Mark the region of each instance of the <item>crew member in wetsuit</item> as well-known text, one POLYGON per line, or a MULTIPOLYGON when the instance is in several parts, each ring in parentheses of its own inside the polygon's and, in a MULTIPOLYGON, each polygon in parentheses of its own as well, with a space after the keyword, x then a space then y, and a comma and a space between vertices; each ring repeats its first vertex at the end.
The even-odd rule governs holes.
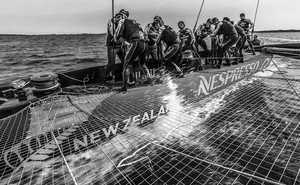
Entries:
POLYGON ((179 31, 178 34, 179 38, 181 42, 181 46, 182 52, 185 52, 187 50, 194 50, 193 45, 195 40, 194 37, 193 33, 190 29, 185 27, 185 23, 183 21, 179 21, 178 24, 179 31))
MULTIPOLYGON (((229 49, 231 47, 238 41, 238 35, 236 30, 233 25, 229 22, 231 20, 227 17, 224 17, 222 23, 219 24, 213 35, 221 35, 221 33, 224 37, 224 43, 225 43, 221 48, 218 53, 218 63, 216 67, 219 68, 220 68, 225 54, 229 49)), ((227 65, 230 65, 230 61, 231 60, 227 59, 227 65)))
POLYGON ((254 39, 250 42, 254 45, 252 46, 260 46, 261 45, 261 41, 259 40, 257 35, 254 35, 254 39))
MULTIPOLYGON (((146 26, 144 31, 146 40, 147 40, 148 49, 147 56, 148 59, 150 54, 151 56, 155 63, 156 63, 157 67, 159 67, 158 60, 159 59, 158 54, 158 47, 156 42, 157 40, 158 35, 158 31, 154 28, 152 22, 146 26)), ((163 19, 159 16, 155 16, 153 20, 153 21, 157 20, 161 20, 163 19)))
POLYGON ((253 24, 250 19, 246 19, 245 16, 244 12, 243 14, 242 12, 240 15, 240 19, 242 19, 238 21, 237 25, 239 25, 245 32, 247 36, 247 40, 246 40, 248 43, 252 51, 253 55, 255 55, 256 54, 253 46, 250 40, 250 36, 251 36, 250 30, 252 29, 253 25, 253 24))
POLYGON ((150 74, 148 69, 145 63, 146 58, 147 43, 146 45, 143 29, 142 29, 140 24, 139 24, 134 20, 128 19, 126 15, 127 14, 125 14, 121 12, 116 15, 120 17, 120 18, 118 22, 118 26, 115 34, 113 39, 118 40, 118 38, 123 37, 125 41, 129 43, 130 47, 126 53, 125 58, 123 69, 123 87, 118 91, 122 92, 127 91, 127 81, 132 70, 130 66, 128 65, 132 65, 136 58, 139 57, 140 60, 139 63, 140 66, 147 78, 149 82, 150 80, 150 74))
MULTIPOLYGON (((213 23, 211 19, 208 19, 206 22, 206 23, 201 24, 197 29, 195 33, 195 35, 197 43, 198 44, 203 48, 204 52, 204 57, 208 57, 210 53, 210 49, 209 51, 207 44, 204 39, 209 36, 213 34, 214 30, 212 27, 212 23, 213 23)), ((212 42, 208 43, 211 44, 211 43, 212 42)))
POLYGON ((235 28, 238 34, 239 38, 238 42, 236 44, 235 50, 235 54, 236 58, 234 63, 233 61, 233 64, 238 64, 238 62, 242 63, 244 62, 243 57, 243 50, 247 37, 246 39, 246 35, 243 29, 232 21, 229 22, 233 25, 234 25, 235 28))
MULTIPOLYGON (((124 63, 125 52, 124 51, 122 48, 122 42, 118 41, 115 42, 113 37, 115 29, 117 25, 117 23, 116 16, 108 21, 107 30, 107 34, 106 43, 107 49, 108 63, 105 68, 105 74, 104 83, 107 79, 107 76, 112 70, 115 63, 116 58, 116 54, 117 55, 121 62, 124 63)), ((122 12, 128 17, 129 15, 128 11, 127 11, 123 9, 119 11, 122 12)))
POLYGON ((215 16, 212 20, 212 28, 215 30, 218 26, 220 22, 218 18, 216 17, 215 16))
MULTIPOLYGON (((164 24, 162 21, 157 20, 152 23, 155 28, 159 33, 157 41, 161 46, 164 42, 166 45, 166 49, 164 53, 162 60, 167 63, 166 64, 167 66, 170 65, 174 68, 176 77, 183 77, 183 73, 176 63, 178 63, 180 59, 181 50, 180 45, 180 41, 176 32, 170 27, 164 24)), ((162 45, 161 48, 163 48, 162 45)))

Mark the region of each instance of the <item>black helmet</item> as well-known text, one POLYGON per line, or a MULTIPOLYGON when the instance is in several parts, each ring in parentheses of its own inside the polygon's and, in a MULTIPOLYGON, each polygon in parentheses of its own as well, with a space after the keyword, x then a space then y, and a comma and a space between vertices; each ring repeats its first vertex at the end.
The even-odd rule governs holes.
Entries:
POLYGON ((215 21, 219 22, 219 19, 216 17, 215 16, 212 20, 213 22, 217 22, 215 21))
POLYGON ((240 16, 245 16, 245 14, 243 13, 241 13, 240 16))
POLYGON ((126 9, 122 9, 118 12, 126 16, 127 17, 129 17, 129 13, 126 9))
POLYGON ((230 22, 230 18, 226 17, 225 18, 224 16, 223 21, 227 21, 230 22))
POLYGON ((206 22, 207 23, 213 23, 212 19, 210 18, 208 18, 206 22))
POLYGON ((153 19, 153 21, 159 20, 162 21, 162 18, 160 16, 156 15, 153 19))
POLYGON ((180 21, 179 20, 178 25, 181 24, 185 25, 186 24, 182 21, 180 21))

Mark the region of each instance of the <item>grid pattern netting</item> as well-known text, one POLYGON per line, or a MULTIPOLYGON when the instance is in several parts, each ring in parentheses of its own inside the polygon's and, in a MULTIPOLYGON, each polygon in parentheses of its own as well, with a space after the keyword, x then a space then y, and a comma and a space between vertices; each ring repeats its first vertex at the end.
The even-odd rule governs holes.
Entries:
MULTIPOLYGON (((29 150, 18 148, 18 152, 22 156, 22 160, 12 153, 6 157, 13 161, 17 161, 11 170, 7 170, 2 174, 0 184, 176 184, 300 184, 300 131, 299 127, 300 117, 300 109, 299 100, 284 79, 254 78, 242 85, 237 84, 227 92, 222 91, 207 99, 189 104, 182 104, 183 101, 170 80, 169 84, 165 86, 153 86, 151 90, 146 87, 133 90, 135 93, 125 95, 113 93, 79 96, 57 96, 45 101, 30 106, 31 126, 26 130, 28 138, 38 137, 34 151, 31 143, 29 150), (127 118, 131 118, 131 124, 126 129, 121 125, 127 118), (132 124, 132 120, 135 115, 140 115, 138 124, 132 124), (141 122, 146 113, 150 117, 141 122), (152 120, 150 114, 154 115, 152 120)), ((299 87, 300 81, 291 81, 292 86, 299 87)), ((5 162, 2 167, 9 169, 5 162)))

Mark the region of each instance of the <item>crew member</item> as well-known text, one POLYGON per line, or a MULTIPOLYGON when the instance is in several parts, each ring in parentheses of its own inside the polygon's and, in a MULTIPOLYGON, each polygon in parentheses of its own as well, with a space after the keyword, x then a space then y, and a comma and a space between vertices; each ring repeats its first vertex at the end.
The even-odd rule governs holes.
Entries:
MULTIPOLYGON (((231 20, 227 17, 224 17, 222 23, 219 25, 218 26, 213 35, 221 35, 221 33, 224 37, 224 42, 225 44, 223 45, 218 53, 218 63, 216 67, 219 68, 220 68, 221 64, 222 64, 223 58, 225 54, 229 49, 231 47, 238 41, 238 35, 236 30, 233 25, 229 22, 231 20)), ((231 60, 227 59, 227 65, 230 65, 230 61, 231 60)))
POLYGON ((157 42, 161 45, 164 43, 166 44, 166 48, 165 52, 162 52, 164 55, 162 59, 167 65, 171 65, 174 69, 175 71, 175 75, 178 77, 183 77, 183 74, 181 70, 177 65, 176 62, 178 63, 180 58, 181 51, 180 46, 180 41, 178 37, 176 32, 170 27, 166 25, 164 25, 163 21, 162 21, 157 20, 153 22, 154 29, 155 28, 159 33, 157 42))
POLYGON ((218 26, 220 22, 218 18, 216 17, 215 16, 212 20, 212 27, 214 30, 217 29, 218 26))
POLYGON ((140 24, 139 24, 134 20, 128 19, 127 16, 126 12, 120 12, 116 15, 119 19, 118 24, 114 38, 116 40, 118 40, 118 38, 123 37, 125 41, 129 43, 130 47, 126 53, 125 58, 123 69, 123 87, 118 91, 122 92, 127 91, 127 81, 131 72, 132 68, 131 66, 137 57, 139 57, 140 61, 139 66, 140 64, 141 68, 148 79, 149 82, 150 80, 150 74, 148 69, 145 63, 146 58, 145 60, 146 55, 147 45, 145 42, 145 38, 143 30, 140 24))
MULTIPOLYGON (((117 23, 118 20, 114 17, 108 21, 107 30, 107 34, 106 43, 107 49, 108 63, 105 68, 105 76, 104 81, 108 80, 107 79, 107 76, 112 70, 114 66, 116 58, 116 54, 117 55, 121 62, 124 63, 125 52, 124 51, 122 48, 122 42, 118 41, 115 42, 113 37, 117 23)), ((122 12, 126 13, 127 18, 129 16, 128 11, 127 11, 123 9, 119 11, 122 12)), ((113 75, 115 75, 114 73, 113 75)))
POLYGON ((203 48, 204 52, 204 57, 205 57, 209 56, 212 46, 211 38, 210 35, 212 35, 214 31, 214 29, 212 27, 212 23, 213 23, 211 19, 208 19, 206 22, 206 23, 201 24, 197 29, 195 33, 197 44, 198 44, 203 48))
POLYGON ((235 57, 236 55, 235 62, 232 64, 238 64, 238 62, 242 63, 244 62, 243 57, 243 50, 247 37, 246 39, 246 35, 243 29, 232 21, 229 22, 233 25, 234 25, 235 28, 238 34, 239 38, 238 42, 236 43, 235 52, 235 57))
POLYGON ((183 21, 179 21, 178 24, 179 31, 178 34, 179 38, 181 42, 182 53, 183 52, 185 52, 187 50, 194 50, 193 45, 195 40, 194 37, 193 33, 190 29, 185 27, 185 23, 183 21))
POLYGON ((243 28, 243 29, 245 32, 247 36, 247 40, 246 40, 248 43, 252 51, 253 55, 255 55, 256 54, 253 46, 251 42, 250 41, 251 32, 249 31, 253 28, 253 24, 250 19, 246 19, 245 16, 245 14, 243 13, 241 13, 240 16, 241 21, 240 19, 237 24, 238 25, 243 28))
POLYGON ((254 39, 250 42, 254 45, 252 46, 260 46, 261 45, 261 41, 259 40, 257 35, 254 35, 254 39))
MULTIPOLYGON (((147 58, 151 55, 152 58, 157 65, 158 65, 158 47, 156 42, 157 40, 158 35, 158 31, 154 28, 152 24, 154 22, 151 22, 146 26, 144 31, 146 40, 147 42, 148 47, 147 58)), ((157 20, 162 20, 160 16, 155 16, 153 20, 153 21, 157 20)))

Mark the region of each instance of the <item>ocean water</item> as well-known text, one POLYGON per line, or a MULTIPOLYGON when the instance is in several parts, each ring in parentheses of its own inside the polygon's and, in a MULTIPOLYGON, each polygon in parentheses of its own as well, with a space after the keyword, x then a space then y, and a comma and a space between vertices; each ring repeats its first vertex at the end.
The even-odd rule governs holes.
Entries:
POLYGON ((0 83, 7 83, 13 80, 26 77, 38 72, 56 72, 54 73, 79 69, 87 67, 91 67, 105 64, 107 60, 106 59, 105 34, 94 35, 92 34, 83 34, 79 35, 32 35, 8 36, 0 35, 0 62, 1 66, 0 71, 0 83))
MULTIPOLYGON (((102 65, 105 65, 107 62, 105 42, 106 34, 81 34, 79 35, 9 35, 11 36, 4 35, 0 35, 0 84, 4 83, 8 83, 16 79, 27 77, 38 72, 55 72, 55 73, 102 65)), ((274 43, 300 42, 300 32, 294 32, 292 33, 259 33, 257 34, 265 44, 274 43)))

